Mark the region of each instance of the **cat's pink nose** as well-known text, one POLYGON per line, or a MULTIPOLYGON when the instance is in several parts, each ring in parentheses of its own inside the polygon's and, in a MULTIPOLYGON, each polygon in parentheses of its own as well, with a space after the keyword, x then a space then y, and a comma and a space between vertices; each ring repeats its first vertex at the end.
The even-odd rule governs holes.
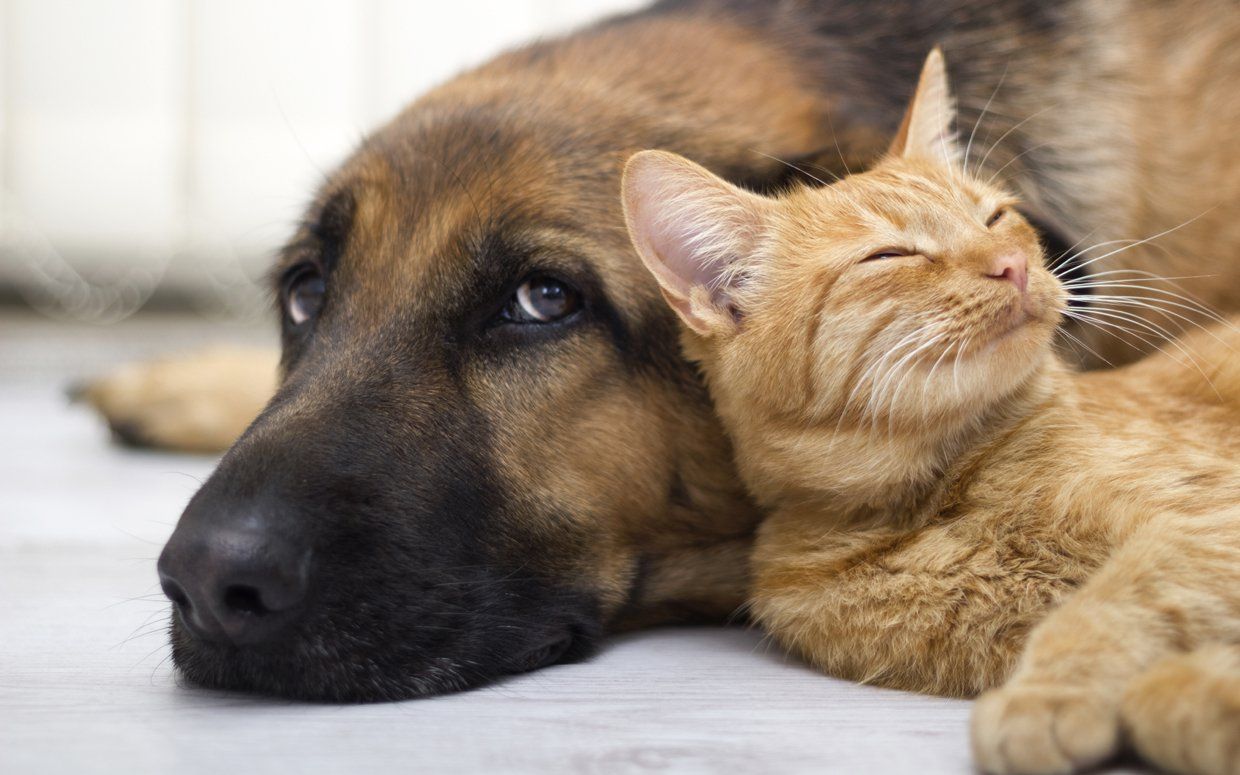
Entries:
POLYGON ((1028 263, 1026 258, 1023 254, 1015 252, 1004 254, 993 260, 986 274, 990 277, 1011 282, 1023 295, 1026 291, 1028 280, 1028 263))

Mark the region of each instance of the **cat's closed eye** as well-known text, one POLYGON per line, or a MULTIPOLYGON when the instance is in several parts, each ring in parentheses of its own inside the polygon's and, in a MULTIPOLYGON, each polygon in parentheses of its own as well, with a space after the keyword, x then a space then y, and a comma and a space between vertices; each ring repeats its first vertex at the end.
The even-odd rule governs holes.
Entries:
POLYGON ((991 228, 1001 220, 1007 211, 1007 207, 1000 207, 990 216, 986 222, 987 228, 991 228))
POLYGON ((895 248, 883 248, 883 249, 869 255, 862 261, 875 261, 879 260, 903 257, 914 255, 911 251, 895 248))

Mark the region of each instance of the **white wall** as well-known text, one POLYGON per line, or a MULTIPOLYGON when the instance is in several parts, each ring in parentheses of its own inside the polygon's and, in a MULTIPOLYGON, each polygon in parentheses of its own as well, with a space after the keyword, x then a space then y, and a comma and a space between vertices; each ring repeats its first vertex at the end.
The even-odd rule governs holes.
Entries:
POLYGON ((391 114, 419 92, 506 47, 614 12, 643 5, 642 0, 454 0, 449 3, 388 0, 0 0, 0 284, 19 288, 28 299, 52 314, 110 320, 133 311, 156 286, 191 289, 211 307, 232 305, 254 310, 268 256, 285 236, 321 174, 344 156, 365 130, 391 114))

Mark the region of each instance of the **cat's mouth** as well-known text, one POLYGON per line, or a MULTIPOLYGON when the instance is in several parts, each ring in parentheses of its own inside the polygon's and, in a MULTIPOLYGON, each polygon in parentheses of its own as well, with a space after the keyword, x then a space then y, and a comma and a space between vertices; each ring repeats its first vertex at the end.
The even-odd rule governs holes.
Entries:
POLYGON ((1045 322, 1045 315, 1038 305, 1026 297, 1015 301, 999 312, 988 325, 987 336, 979 337, 979 344, 970 355, 975 356, 985 356, 993 354, 1010 344, 1018 341, 1026 334, 1032 331, 1040 324, 1045 322))
POLYGON ((1022 303, 1013 304, 1011 312, 1004 316, 1006 320, 1001 322, 996 340, 1006 339, 1011 337, 1038 320, 1040 316, 1036 315, 1029 309, 1029 305, 1022 303))

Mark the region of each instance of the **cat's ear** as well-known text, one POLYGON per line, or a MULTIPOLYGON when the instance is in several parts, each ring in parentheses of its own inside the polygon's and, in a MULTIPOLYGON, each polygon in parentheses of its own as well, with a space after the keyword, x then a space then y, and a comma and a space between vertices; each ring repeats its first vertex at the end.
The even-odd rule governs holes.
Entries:
POLYGON ((925 60, 915 93, 906 111, 904 118, 890 149, 892 155, 903 157, 916 157, 941 163, 950 167, 959 167, 962 158, 954 129, 957 113, 955 100, 951 92, 944 58, 940 49, 936 46, 925 60))
POLYGON ((622 187, 625 216, 631 240, 645 266, 653 274, 671 307, 691 329, 704 336, 734 332, 742 314, 735 295, 754 259, 756 238, 762 231, 772 205, 771 200, 740 189, 685 158, 663 151, 643 151, 633 156, 626 165, 622 187))

